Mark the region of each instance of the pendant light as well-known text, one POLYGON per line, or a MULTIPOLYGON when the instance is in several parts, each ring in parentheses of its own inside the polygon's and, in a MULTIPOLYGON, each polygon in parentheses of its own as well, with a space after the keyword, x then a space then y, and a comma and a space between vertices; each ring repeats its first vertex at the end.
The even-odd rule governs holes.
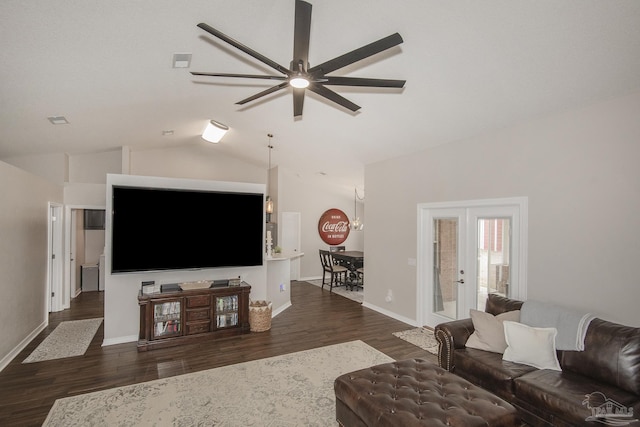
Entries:
POLYGON ((270 182, 271 160, 271 152, 273 148, 271 143, 271 139, 273 135, 269 133, 267 135, 269 139, 269 145, 268 143, 269 153, 268 161, 267 182, 267 191, 265 211, 266 211, 266 221, 267 223, 271 222, 271 216, 273 212, 274 207, 274 203, 269 194, 270 188, 270 182))
POLYGON ((357 215, 357 201, 360 200, 364 200, 364 198, 360 198, 357 191, 357 188, 354 188, 354 215, 350 225, 351 225, 351 229, 355 231, 359 231, 363 230, 364 225, 360 219, 357 215))

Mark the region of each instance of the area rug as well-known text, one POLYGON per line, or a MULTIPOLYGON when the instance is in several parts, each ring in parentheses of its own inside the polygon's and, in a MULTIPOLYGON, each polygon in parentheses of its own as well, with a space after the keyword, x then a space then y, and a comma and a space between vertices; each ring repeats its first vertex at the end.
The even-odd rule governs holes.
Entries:
POLYGON ((389 357, 361 341, 344 343, 162 379, 56 400, 43 425, 48 426, 266 426, 336 426, 333 381, 341 374, 392 361, 389 357))
POLYGON ((438 351, 438 343, 432 330, 425 328, 416 328, 412 329, 393 333, 393 335, 421 348, 432 354, 437 355, 438 351))
MULTIPOLYGON (((343 286, 338 287, 334 287, 332 292, 336 294, 357 302, 361 304, 363 303, 364 297, 363 288, 355 288, 352 290, 347 289, 343 286)), ((316 280, 307 280, 307 282, 320 287, 322 286, 322 282, 321 278, 316 280)), ((325 284, 325 290, 329 289, 328 285, 325 284)))
POLYGON ((78 356, 83 355, 87 349, 104 318, 94 318, 74 321, 64 321, 59 324, 22 363, 31 363, 43 361, 78 356))

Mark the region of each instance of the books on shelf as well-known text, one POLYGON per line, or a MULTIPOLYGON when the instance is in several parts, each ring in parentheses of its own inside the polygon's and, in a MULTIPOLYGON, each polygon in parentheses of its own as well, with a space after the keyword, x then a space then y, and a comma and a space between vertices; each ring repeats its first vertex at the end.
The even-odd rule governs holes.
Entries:
POLYGON ((216 315, 217 323, 217 327, 219 328, 232 326, 236 326, 238 323, 238 313, 230 313, 226 314, 216 315))
POLYGON ((238 295, 232 295, 234 296, 218 297, 216 299, 216 303, 217 307, 216 308, 218 312, 234 311, 238 311, 238 295))
POLYGON ((180 332, 180 324, 179 320, 169 320, 167 321, 160 321, 155 324, 155 335, 160 336, 166 334, 171 334, 175 333, 180 332))

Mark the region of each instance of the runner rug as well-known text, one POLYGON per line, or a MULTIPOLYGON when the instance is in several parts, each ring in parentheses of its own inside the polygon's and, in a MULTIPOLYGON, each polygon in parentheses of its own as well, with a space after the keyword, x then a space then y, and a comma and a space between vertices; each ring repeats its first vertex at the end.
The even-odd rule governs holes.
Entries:
POLYGON ((438 343, 432 330, 420 327, 421 328, 416 328, 399 332, 394 332, 393 335, 411 343, 427 351, 432 354, 437 355, 438 351, 438 343))
POLYGON ((195 426, 335 426, 335 398, 333 386, 335 378, 345 373, 394 360, 359 340, 182 375, 56 400, 45 422, 45 426, 195 426))
MULTIPOLYGON (((346 289, 345 285, 338 287, 334 287, 332 291, 333 293, 357 302, 361 304, 363 303, 364 295, 363 289, 361 288, 346 289)), ((320 287, 322 286, 322 279, 315 279, 313 280, 307 280, 307 282, 320 287)), ((325 290, 329 291, 329 285, 325 283, 325 290)))
POLYGON ((83 355, 86 351, 104 318, 95 318, 72 321, 64 321, 59 324, 22 363, 31 363, 63 358, 83 355))

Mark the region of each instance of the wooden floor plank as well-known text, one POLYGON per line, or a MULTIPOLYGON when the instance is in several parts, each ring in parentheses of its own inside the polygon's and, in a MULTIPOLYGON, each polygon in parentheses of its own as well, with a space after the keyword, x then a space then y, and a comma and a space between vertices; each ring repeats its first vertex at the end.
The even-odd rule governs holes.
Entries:
POLYGON ((274 356, 355 340, 360 340, 397 360, 407 358, 422 358, 437 362, 434 356, 407 342, 393 336, 393 332, 410 329, 411 325, 390 318, 367 308, 358 303, 305 282, 291 282, 291 306, 274 318, 269 331, 138 353, 135 342, 102 347, 104 328, 102 324, 84 356, 27 364, 20 363, 63 321, 103 317, 104 292, 85 292, 73 300, 70 309, 50 315, 50 323, 0 374, 0 426, 40 426, 56 399, 126 385, 274 356))

